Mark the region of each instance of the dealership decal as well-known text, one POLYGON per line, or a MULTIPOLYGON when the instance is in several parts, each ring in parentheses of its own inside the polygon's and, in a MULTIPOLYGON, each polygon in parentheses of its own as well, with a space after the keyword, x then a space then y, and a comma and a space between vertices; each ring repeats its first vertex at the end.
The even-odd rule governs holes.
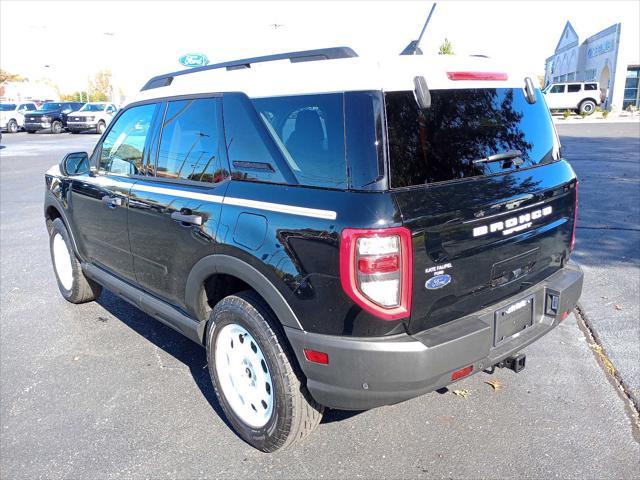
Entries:
POLYGON ((477 237, 496 232, 501 231, 503 235, 508 235, 529 229, 532 225, 534 221, 551 214, 552 210, 551 205, 538 210, 534 210, 530 212, 509 218, 505 220, 492 223, 488 225, 481 226, 473 228, 473 236, 477 237))

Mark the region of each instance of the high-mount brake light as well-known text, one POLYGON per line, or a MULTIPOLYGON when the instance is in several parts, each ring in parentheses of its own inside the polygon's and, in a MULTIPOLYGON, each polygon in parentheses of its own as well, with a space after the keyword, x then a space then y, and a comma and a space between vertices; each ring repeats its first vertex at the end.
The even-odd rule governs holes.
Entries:
POLYGON ((576 228, 578 213, 578 197, 579 189, 578 191, 579 183, 577 180, 575 185, 574 202, 574 219, 573 224, 572 235, 570 245, 570 252, 574 251, 576 239, 576 228))
POLYGON ((447 77, 451 80, 455 81, 464 80, 480 81, 485 80, 505 81, 509 79, 507 73, 501 72, 488 72, 466 71, 456 71, 454 72, 447 72, 447 77))
POLYGON ((341 236, 340 251, 340 276, 342 286, 347 295, 366 311, 385 320, 394 320, 409 317, 411 308, 412 276, 412 255, 411 232, 403 226, 383 229, 344 229, 341 236))

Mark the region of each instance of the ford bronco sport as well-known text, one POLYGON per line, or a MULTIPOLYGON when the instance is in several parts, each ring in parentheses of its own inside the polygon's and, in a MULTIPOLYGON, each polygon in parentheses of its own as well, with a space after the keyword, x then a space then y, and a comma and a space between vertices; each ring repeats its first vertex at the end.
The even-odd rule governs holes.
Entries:
POLYGON ((505 72, 485 58, 405 56, 377 62, 358 57, 350 48, 333 48, 240 60, 152 77, 136 99, 117 114, 91 153, 71 153, 46 174, 45 213, 53 265, 61 294, 72 304, 95 300, 104 287, 206 348, 209 370, 219 403, 239 436, 258 449, 271 452, 303 438, 319 424, 324 407, 359 410, 406 401, 497 365, 524 366, 523 348, 550 331, 572 311, 582 290, 582 272, 568 262, 574 245, 578 184, 572 167, 561 157, 559 141, 542 94, 527 76, 505 72))

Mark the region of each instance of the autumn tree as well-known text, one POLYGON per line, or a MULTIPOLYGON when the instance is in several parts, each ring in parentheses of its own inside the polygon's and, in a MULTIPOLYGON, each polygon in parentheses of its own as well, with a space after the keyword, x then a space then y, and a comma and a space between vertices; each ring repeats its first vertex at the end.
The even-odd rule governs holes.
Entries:
POLYGON ((109 101, 112 95, 112 87, 111 83, 112 75, 111 70, 105 69, 97 72, 89 83, 89 97, 90 101, 109 101))
POLYGON ((17 82, 26 80, 26 78, 18 74, 8 72, 8 71, 1 69, 0 70, 0 83, 11 82, 17 82))
POLYGON ((438 53, 441 55, 454 55, 454 52, 452 43, 451 43, 446 37, 441 45, 440 45, 438 53))

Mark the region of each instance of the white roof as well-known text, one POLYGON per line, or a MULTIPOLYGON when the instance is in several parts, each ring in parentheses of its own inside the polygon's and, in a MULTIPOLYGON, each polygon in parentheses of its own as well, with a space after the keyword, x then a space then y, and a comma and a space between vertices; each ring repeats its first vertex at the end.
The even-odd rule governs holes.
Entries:
POLYGON ((510 70, 490 59, 480 57, 407 55, 382 59, 374 59, 363 57, 346 58, 292 63, 288 60, 282 60, 251 64, 250 68, 228 70, 224 68, 199 71, 175 76, 169 86, 141 91, 132 101, 199 93, 226 92, 243 92, 253 98, 277 96, 364 90, 402 91, 414 89, 414 76, 424 76, 429 89, 498 88, 524 88, 524 77, 533 75, 510 70), (450 80, 446 72, 506 72, 509 78, 505 81, 450 80))

